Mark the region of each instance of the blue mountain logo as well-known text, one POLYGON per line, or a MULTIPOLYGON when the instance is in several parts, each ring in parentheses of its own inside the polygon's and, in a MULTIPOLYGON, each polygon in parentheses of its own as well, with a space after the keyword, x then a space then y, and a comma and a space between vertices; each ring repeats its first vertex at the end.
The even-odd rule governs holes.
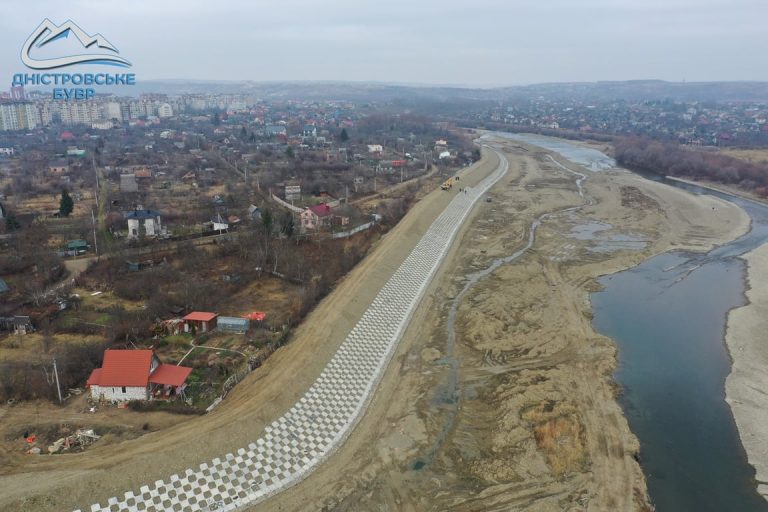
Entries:
POLYGON ((119 50, 100 34, 90 35, 69 19, 61 25, 55 24, 46 18, 29 37, 22 48, 21 55, 22 62, 29 68, 41 70, 58 68, 80 64, 104 64, 130 68, 131 62, 119 56, 119 50), (36 59, 31 55, 33 48, 41 48, 62 38, 67 38, 71 33, 82 45, 84 49, 94 51, 101 49, 102 53, 87 53, 43 59, 36 59))

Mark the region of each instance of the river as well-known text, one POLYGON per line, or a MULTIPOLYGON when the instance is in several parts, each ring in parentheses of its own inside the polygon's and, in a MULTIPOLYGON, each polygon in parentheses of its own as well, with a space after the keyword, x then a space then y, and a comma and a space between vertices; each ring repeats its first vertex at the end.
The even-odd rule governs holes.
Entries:
MULTIPOLYGON (((696 511, 768 511, 768 503, 757 493, 753 467, 749 466, 730 408, 725 401, 725 381, 732 365, 724 341, 726 316, 729 309, 745 304, 745 263, 737 257, 768 241, 768 207, 742 198, 655 176, 645 176, 697 194, 711 194, 739 205, 750 215, 752 223, 750 232, 705 254, 670 252, 654 257, 635 267, 600 279, 603 289, 591 295, 595 330, 616 340, 619 350, 619 364, 614 377, 624 391, 619 399, 630 426, 641 443, 641 464, 647 479, 650 497, 659 512, 696 511)), ((597 171, 613 166, 610 157, 564 140, 527 134, 521 135, 498 134, 553 151, 589 170, 597 171)))

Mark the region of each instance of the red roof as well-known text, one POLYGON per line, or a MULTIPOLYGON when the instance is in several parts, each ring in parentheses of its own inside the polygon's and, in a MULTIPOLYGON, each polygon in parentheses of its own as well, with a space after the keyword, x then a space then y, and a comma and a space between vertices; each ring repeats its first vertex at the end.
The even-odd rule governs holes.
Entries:
POLYGON ((266 317, 266 316, 265 312, 259 311, 254 311, 244 316, 248 319, 256 321, 263 321, 266 317))
POLYGON ((169 385, 177 387, 183 385, 189 375, 192 371, 192 368, 185 367, 166 364, 161 364, 152 374, 149 378, 149 382, 154 384, 169 385))
POLYGON ((219 315, 215 313, 205 312, 191 312, 182 319, 188 321, 199 321, 208 322, 212 320, 219 315))
POLYGON ((86 386, 89 387, 92 385, 99 385, 100 380, 102 371, 101 368, 97 368, 92 371, 92 372, 87 381, 86 386))
POLYGON ((320 204, 318 205, 312 206, 309 208, 313 213, 319 217, 324 217, 332 214, 331 208, 326 204, 320 204))
POLYGON ((109 349, 104 352, 104 358, 102 368, 93 371, 88 380, 88 385, 144 387, 147 385, 153 356, 153 350, 119 350, 109 349))

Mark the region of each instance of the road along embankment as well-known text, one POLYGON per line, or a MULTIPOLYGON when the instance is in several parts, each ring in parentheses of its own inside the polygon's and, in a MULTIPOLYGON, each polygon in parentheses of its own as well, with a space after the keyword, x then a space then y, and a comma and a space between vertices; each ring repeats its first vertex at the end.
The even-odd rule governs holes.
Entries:
POLYGON ((590 300, 597 276, 631 267, 673 246, 703 251, 745 232, 750 219, 740 208, 715 198, 701 198, 620 170, 588 171, 547 152, 515 142, 495 141, 509 158, 510 170, 475 210, 414 316, 371 406, 342 448, 301 484, 253 508, 254 512, 286 510, 443 510, 480 512, 486 510, 648 510, 644 478, 636 457, 639 447, 622 414, 612 377, 616 367, 616 344, 592 330, 590 300), (473 275, 527 247, 535 220, 550 213, 536 229, 534 244, 523 255, 499 267, 458 297, 473 275), (584 204, 573 171, 589 176, 583 191, 592 204, 569 210, 584 204), (452 352, 449 331, 453 322, 456 337, 452 352), (458 298, 459 305, 452 323, 451 311, 458 298))

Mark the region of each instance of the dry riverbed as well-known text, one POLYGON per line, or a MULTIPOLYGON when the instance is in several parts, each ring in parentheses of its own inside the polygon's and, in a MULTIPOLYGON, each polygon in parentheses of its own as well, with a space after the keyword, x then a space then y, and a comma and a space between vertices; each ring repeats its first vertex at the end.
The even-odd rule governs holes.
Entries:
MULTIPOLYGON (((619 170, 588 174, 585 191, 594 204, 546 218, 540 226, 533 248, 514 262, 503 266, 473 287, 460 302, 455 325, 456 344, 452 355, 458 363, 458 399, 450 393, 451 358, 446 346, 448 312, 467 275, 490 266, 494 259, 508 256, 526 244, 532 220, 543 214, 585 204, 575 185, 575 176, 554 165, 545 152, 513 142, 499 142, 510 160, 510 172, 489 194, 491 201, 480 203, 417 313, 364 419, 341 450, 304 482, 252 510, 448 510, 471 511, 506 510, 556 511, 569 510, 650 510, 644 479, 636 457, 639 447, 615 399, 617 391, 611 377, 616 365, 616 344, 592 330, 589 294, 597 286, 596 277, 630 267, 657 253, 675 248, 703 251, 746 232, 750 220, 740 208, 712 197, 697 197, 619 170)), ((558 161, 576 171, 584 171, 558 157, 558 161)))
MULTIPOLYGON (((488 267, 494 259, 507 256, 524 246, 533 220, 544 213, 585 205, 575 186, 575 175, 559 168, 545 152, 515 143, 499 141, 510 161, 510 172, 475 209, 417 311, 365 416, 342 448, 303 482, 251 510, 443 511, 534 510, 648 510, 644 478, 635 457, 639 447, 615 400, 616 390, 611 378, 617 360, 614 342, 592 331, 589 297, 597 276, 621 270, 669 248, 707 249, 747 230, 749 218, 739 208, 711 197, 698 197, 618 171, 588 174, 585 192, 595 203, 544 219, 531 251, 480 281, 460 302, 455 324, 458 398, 446 392, 452 360, 446 349, 446 320, 450 306, 468 274, 488 267)), ((106 448, 97 447, 75 456, 45 458, 0 471, 0 510, 67 511, 154 481, 247 444, 290 407, 312 383, 369 302, 455 193, 438 191, 428 195, 316 309, 296 332, 295 339, 241 384, 213 414, 106 448)), ((463 174, 462 185, 472 185, 496 168, 495 156, 488 156, 463 174)), ((580 168, 557 159, 577 172, 580 168)))

